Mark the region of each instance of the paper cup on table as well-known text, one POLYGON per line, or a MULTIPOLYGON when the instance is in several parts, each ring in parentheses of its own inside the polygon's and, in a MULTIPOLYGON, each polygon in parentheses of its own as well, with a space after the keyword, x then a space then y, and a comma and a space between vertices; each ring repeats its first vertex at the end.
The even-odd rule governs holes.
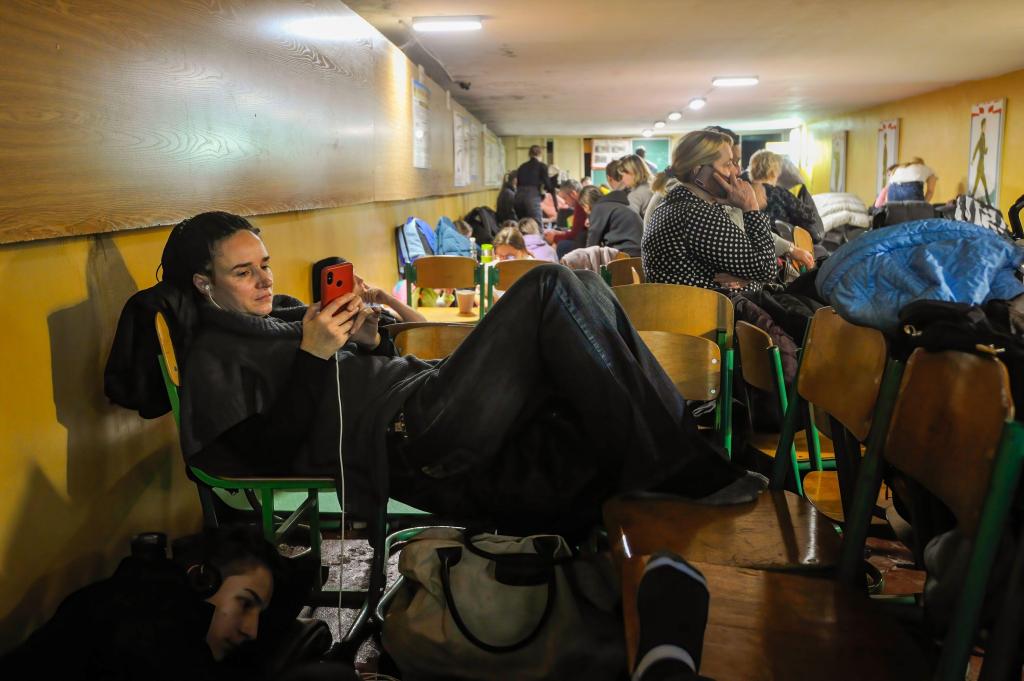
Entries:
POLYGON ((472 316, 476 293, 474 289, 462 289, 456 291, 457 302, 460 316, 472 316))

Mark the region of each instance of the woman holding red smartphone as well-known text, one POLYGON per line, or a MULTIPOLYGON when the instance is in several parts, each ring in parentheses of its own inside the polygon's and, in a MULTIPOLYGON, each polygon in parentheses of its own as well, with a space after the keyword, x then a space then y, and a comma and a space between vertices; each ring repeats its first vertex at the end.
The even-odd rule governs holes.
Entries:
POLYGON ((733 140, 726 134, 710 130, 700 130, 686 134, 675 148, 670 169, 656 178, 653 188, 655 192, 665 191, 672 177, 678 181, 652 211, 643 239, 641 248, 644 268, 648 281, 683 284, 708 288, 737 288, 744 291, 758 290, 775 277, 777 267, 770 218, 761 210, 751 185, 741 179, 735 162, 733 140), (742 217, 734 220, 727 207, 742 210, 742 217))
POLYGON ((554 263, 535 268, 513 285, 448 359, 430 362, 397 354, 385 328, 381 330, 354 291, 319 308, 274 293, 269 254, 256 229, 243 218, 225 213, 205 213, 179 224, 172 232, 162 258, 164 282, 194 297, 200 321, 184 351, 181 409, 181 446, 188 461, 218 475, 334 475, 343 481, 348 509, 367 518, 391 496, 432 513, 490 523, 514 532, 583 530, 600 521, 601 503, 617 492, 648 490, 678 494, 716 504, 749 501, 765 487, 764 479, 734 466, 698 434, 683 398, 636 333, 608 287, 594 272, 575 273, 554 263))

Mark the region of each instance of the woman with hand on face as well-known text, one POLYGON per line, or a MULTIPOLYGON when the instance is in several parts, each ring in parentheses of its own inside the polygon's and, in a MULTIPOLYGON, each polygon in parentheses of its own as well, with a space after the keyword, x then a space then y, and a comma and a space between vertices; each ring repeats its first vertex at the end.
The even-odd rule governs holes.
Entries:
POLYGON ((642 258, 648 281, 683 284, 708 288, 729 288, 748 291, 757 290, 775 277, 777 266, 770 218, 762 211, 752 186, 740 178, 733 157, 733 140, 727 135, 715 131, 701 130, 688 133, 676 146, 670 168, 656 178, 653 189, 660 192, 672 176, 680 182, 669 191, 650 217, 650 222, 642 240, 642 258), (726 210, 727 206, 742 210, 742 225, 737 225, 726 210))

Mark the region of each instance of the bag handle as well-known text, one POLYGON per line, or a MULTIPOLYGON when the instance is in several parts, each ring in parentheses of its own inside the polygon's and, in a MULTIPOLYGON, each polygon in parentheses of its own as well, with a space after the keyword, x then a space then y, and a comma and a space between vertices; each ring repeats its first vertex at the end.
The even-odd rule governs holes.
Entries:
POLYGON ((474 543, 473 538, 480 534, 487 534, 487 532, 472 528, 467 528, 462 531, 461 542, 472 553, 480 557, 498 564, 529 564, 539 568, 548 566, 553 567, 570 562, 571 557, 559 558, 553 558, 559 546, 559 541, 557 537, 547 536, 538 536, 533 538, 532 542, 535 554, 522 553, 518 554, 500 554, 487 552, 474 543))
POLYGON ((553 565, 548 567, 547 596, 544 610, 537 624, 531 632, 518 642, 506 645, 493 645, 482 641, 471 632, 462 619, 456 606, 451 588, 450 569, 460 561, 462 556, 462 547, 444 547, 436 549, 440 564, 440 575, 445 601, 454 622, 465 638, 482 650, 493 653, 504 653, 517 651, 529 645, 538 635, 549 619, 554 607, 557 584, 553 565))

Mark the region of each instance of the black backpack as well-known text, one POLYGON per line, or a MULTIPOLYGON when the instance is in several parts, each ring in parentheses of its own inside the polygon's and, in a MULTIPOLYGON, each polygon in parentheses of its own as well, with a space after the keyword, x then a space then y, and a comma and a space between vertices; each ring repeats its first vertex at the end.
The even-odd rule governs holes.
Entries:
POLYGON ((1007 300, 993 300, 981 306, 952 302, 929 300, 917 300, 903 307, 899 315, 903 333, 897 344, 899 354, 908 356, 913 349, 922 347, 930 351, 955 350, 976 353, 992 353, 1007 365, 1018 420, 1024 420, 1024 333, 1015 330, 1011 317, 1014 313, 1007 300))
POLYGON ((475 208, 463 218, 471 227, 473 231, 473 237, 478 245, 485 244, 492 244, 495 236, 499 230, 496 214, 493 209, 487 206, 480 206, 475 208))

